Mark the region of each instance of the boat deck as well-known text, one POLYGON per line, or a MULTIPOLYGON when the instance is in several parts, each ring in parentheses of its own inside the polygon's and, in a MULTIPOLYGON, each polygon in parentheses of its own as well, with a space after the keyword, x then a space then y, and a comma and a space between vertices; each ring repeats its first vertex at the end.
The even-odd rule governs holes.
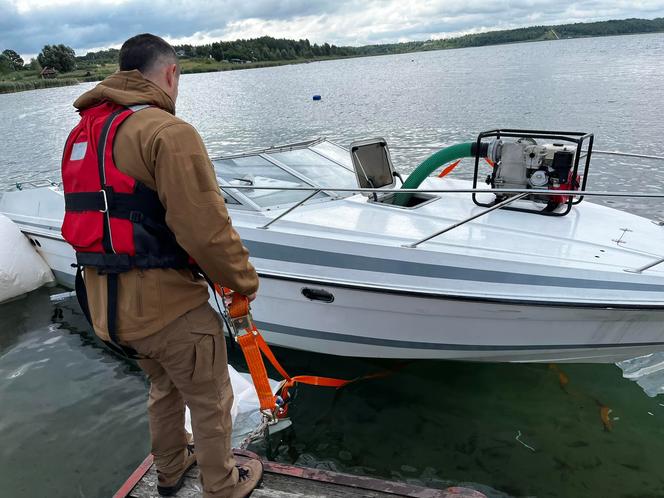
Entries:
MULTIPOLYGON (((453 487, 445 490, 426 488, 405 483, 395 482, 316 469, 312 469, 276 463, 263 460, 264 468, 264 478, 262 486, 252 493, 252 498, 355 497, 385 498, 390 497, 437 498, 486 498, 484 494, 467 488, 453 487)), ((156 472, 150 454, 116 493, 113 498, 159 498, 156 488, 156 472)), ((203 496, 198 479, 199 473, 198 467, 194 467, 188 474, 184 486, 176 496, 183 498, 191 498, 203 496)), ((236 460, 240 463, 248 458, 260 458, 251 452, 235 450, 236 460)))

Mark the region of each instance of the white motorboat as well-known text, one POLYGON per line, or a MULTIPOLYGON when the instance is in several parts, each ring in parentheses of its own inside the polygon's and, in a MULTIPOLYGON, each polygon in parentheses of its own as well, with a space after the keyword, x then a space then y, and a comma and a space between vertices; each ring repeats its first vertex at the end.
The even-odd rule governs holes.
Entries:
MULTIPOLYGON (((250 252, 261 279, 260 295, 253 305, 253 315, 266 340, 273 345, 338 355, 389 358, 426 358, 483 361, 612 362, 664 349, 664 265, 658 266, 664 251, 664 228, 651 220, 586 201, 565 191, 578 188, 575 180, 583 154, 587 173, 593 136, 573 133, 569 142, 536 144, 534 139, 567 139, 568 134, 503 130, 479 135, 473 155, 493 158, 493 169, 476 159, 474 182, 428 176, 416 191, 398 189, 384 140, 351 143, 351 152, 323 139, 220 158, 213 161, 235 225, 250 252), (491 185, 480 187, 477 180, 485 167, 491 185)), ((60 235, 64 206, 61 188, 56 183, 3 193, 0 211, 13 220, 38 249, 62 285, 73 286, 75 255, 60 235)), ((406 186, 423 171, 419 167, 406 182, 406 186)), ((434 157, 440 167, 450 155, 434 157)))

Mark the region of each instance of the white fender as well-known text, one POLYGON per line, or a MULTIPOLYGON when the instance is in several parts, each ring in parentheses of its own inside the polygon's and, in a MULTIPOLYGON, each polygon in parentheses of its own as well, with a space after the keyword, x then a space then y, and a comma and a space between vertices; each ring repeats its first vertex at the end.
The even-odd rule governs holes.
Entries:
POLYGON ((53 274, 45 262, 15 224, 8 218, 0 213, 0 303, 36 289, 47 283, 54 281, 53 274))

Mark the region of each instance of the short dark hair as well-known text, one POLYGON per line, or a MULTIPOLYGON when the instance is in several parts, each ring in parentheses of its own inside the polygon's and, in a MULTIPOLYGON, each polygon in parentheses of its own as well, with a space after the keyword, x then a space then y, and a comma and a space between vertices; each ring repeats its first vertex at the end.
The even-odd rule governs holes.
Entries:
POLYGON ((173 63, 177 63, 177 54, 171 45, 162 38, 152 34, 145 33, 134 36, 125 41, 122 46, 119 53, 119 67, 120 71, 138 70, 143 73, 149 72, 160 59, 171 59, 173 63))

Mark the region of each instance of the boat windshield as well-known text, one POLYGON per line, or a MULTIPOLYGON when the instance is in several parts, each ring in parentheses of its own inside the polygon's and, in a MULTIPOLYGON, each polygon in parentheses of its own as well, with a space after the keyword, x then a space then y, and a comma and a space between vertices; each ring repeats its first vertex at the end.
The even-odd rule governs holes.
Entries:
POLYGON ((269 154, 270 157, 291 168, 301 175, 305 177, 318 186, 331 188, 352 188, 357 186, 356 176, 352 171, 309 149, 299 149, 290 151, 269 154))
POLYGON ((343 166, 354 175, 353 165, 349 151, 335 144, 328 141, 323 141, 311 147, 311 149, 320 154, 343 166))
MULTIPOLYGON (((259 189, 245 188, 234 190, 240 200, 243 195, 261 208, 271 208, 299 202, 309 195, 310 191, 287 190, 294 187, 349 188, 357 187, 356 179, 346 150, 332 143, 324 141, 313 144, 312 148, 306 147, 294 148, 289 150, 277 149, 273 151, 268 149, 262 153, 218 159, 213 161, 216 173, 223 185, 250 187, 274 187, 274 189, 259 189)), ((322 192, 313 198, 324 198, 333 195, 322 192)))
MULTIPOLYGON (((249 156, 214 161, 215 168, 217 176, 221 178, 226 185, 235 186, 275 187, 275 190, 242 188, 235 191, 241 193, 262 208, 298 202, 305 198, 311 192, 288 190, 277 190, 290 187, 308 187, 312 185, 259 156, 249 156)), ((318 197, 323 197, 326 195, 321 193, 318 197)))

